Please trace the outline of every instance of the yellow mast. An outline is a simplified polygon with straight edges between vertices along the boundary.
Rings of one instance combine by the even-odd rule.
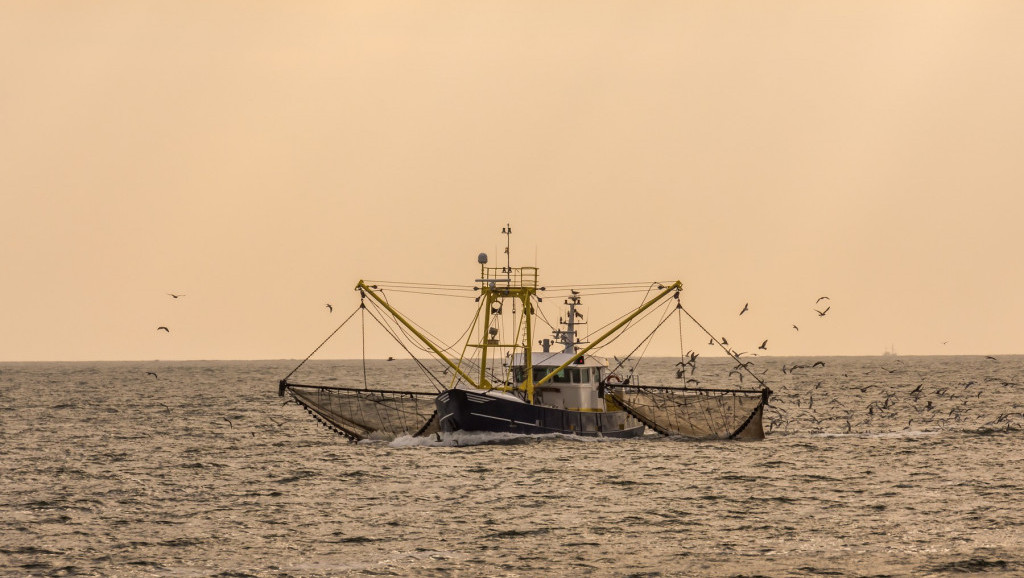
[[[512,348],[513,352],[519,347],[523,347],[527,372],[523,386],[531,403],[533,399],[531,342],[532,344],[531,299],[537,291],[538,267],[486,267],[486,255],[481,254],[478,260],[481,265],[481,278],[476,280],[480,285],[481,297],[486,307],[480,343],[481,352],[480,387],[491,387],[486,378],[487,354],[489,347],[501,347]],[[490,333],[491,316],[493,304],[505,298],[515,298],[522,304],[523,317],[525,325],[525,335],[522,343],[501,343],[499,332]]]

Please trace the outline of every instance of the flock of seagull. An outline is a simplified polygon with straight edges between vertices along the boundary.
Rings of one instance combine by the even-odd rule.
[[[729,372],[729,376],[736,375],[742,385],[744,376],[743,370],[754,377],[759,383],[763,381],[749,369],[753,362],[746,362],[740,361],[740,356],[747,355],[746,351],[740,352],[730,346],[727,338],[724,336],[720,338],[711,337],[707,345],[719,344],[738,364]],[[687,384],[697,385],[701,382],[695,377],[696,369],[696,360],[699,354],[691,350],[684,354],[681,362],[677,362],[676,379],[684,379]],[[829,296],[821,296],[816,301],[814,311],[821,317],[825,317],[831,307],[827,302],[831,301]],[[784,374],[799,369],[807,367],[795,363],[790,369],[783,365],[782,370]],[[767,351],[769,339],[764,339],[757,348],[760,351]],[[743,305],[739,313],[740,317],[750,310],[749,301]],[[812,367],[824,367],[824,361],[817,361]],[[821,301],[826,301],[825,309],[819,309]],[[799,331],[799,327],[795,323],[791,325],[794,330]],[[769,370],[765,369],[761,374],[762,376]],[[687,368],[689,368],[690,374],[687,378]]]
[[[766,432],[787,432],[793,423],[800,430],[815,433],[839,433],[852,434],[915,430],[949,429],[957,427],[982,431],[1015,431],[1024,429],[1024,403],[995,404],[995,411],[979,410],[977,401],[988,388],[978,388],[975,380],[933,387],[921,382],[901,391],[900,374],[907,373],[905,361],[896,358],[894,366],[880,368],[886,377],[881,380],[866,377],[872,370],[861,376],[842,374],[842,381],[861,382],[851,387],[831,388],[822,384],[831,374],[804,373],[824,369],[827,363],[819,360],[812,363],[784,363],[781,367],[785,382],[771,384],[775,390],[764,416]],[[743,383],[745,376],[752,376],[762,385],[766,385],[762,377],[772,369],[767,367],[755,374],[752,361],[740,359],[748,352],[735,350],[724,336],[710,339],[709,345],[719,344],[735,362],[726,377]],[[696,375],[698,353],[689,350],[677,364],[676,377],[684,380],[687,386],[701,384]],[[831,311],[830,297],[818,297],[812,309],[820,319]],[[984,380],[1009,389],[1020,385],[1014,380],[987,376]],[[748,301],[738,312],[742,316],[752,310]],[[769,339],[764,339],[756,350],[767,351]],[[802,391],[790,393],[789,388],[796,383]],[[983,358],[989,362],[999,362],[996,357],[989,355]],[[799,325],[793,323],[793,331],[800,331]]]
[[[811,433],[853,434],[890,433],[898,431],[930,431],[956,429],[976,431],[981,433],[1019,431],[1024,429],[1024,405],[1015,394],[1021,383],[1010,378],[994,356],[984,356],[985,362],[994,365],[979,367],[985,375],[976,379],[935,382],[942,373],[913,375],[917,367],[898,358],[891,367],[865,368],[859,374],[845,373],[838,375],[845,382],[855,381],[854,385],[826,387],[818,376],[805,376],[778,386],[765,413],[766,431],[788,432],[791,425]],[[882,378],[872,377],[878,369],[882,374]],[[983,396],[993,401],[979,401]]]
[[[804,393],[789,393],[787,385],[777,386],[765,415],[767,431],[787,431],[792,422],[804,422],[812,433],[861,433],[879,430],[903,429],[945,429],[958,426],[986,430],[1014,431],[1024,429],[1024,403],[998,404],[996,413],[979,411],[970,401],[979,399],[988,388],[978,388],[975,380],[941,386],[929,387],[923,382],[901,392],[898,385],[883,385],[878,382],[851,386],[850,393],[858,397],[850,400],[841,387],[838,393],[832,388],[822,388],[821,374],[808,374],[795,377],[798,370],[814,370],[826,367],[824,360],[808,364],[782,364],[781,371],[790,383],[799,383],[811,390]],[[728,372],[728,378],[738,378],[741,385],[745,374],[753,376],[763,385],[761,377],[768,373],[769,367],[755,374],[752,369],[753,362],[739,359],[748,353],[734,350],[724,336],[719,339],[712,337],[708,345],[719,344],[737,363]],[[701,383],[695,376],[698,353],[689,350],[677,364],[677,378],[686,380],[687,385]],[[829,296],[821,296],[812,308],[819,318],[825,317],[831,309]],[[983,380],[1008,388],[1019,387],[1019,382],[989,375]],[[895,366],[880,368],[886,376],[907,371],[902,359],[895,359]],[[841,375],[844,381],[867,379],[863,376]],[[745,303],[739,312],[740,317],[750,311],[750,303]],[[765,338],[757,349],[766,352],[769,342]],[[857,401],[864,403],[860,412],[851,405]],[[999,362],[995,356],[988,355],[983,358],[990,362]],[[793,323],[792,330],[799,331],[799,326]],[[815,394],[818,398],[817,412],[815,408]]]
[[[830,309],[828,302],[823,310],[817,309],[819,303],[824,300],[826,301],[830,301],[829,296],[820,296],[815,303],[815,308],[811,308],[818,314],[819,317],[825,317]],[[767,351],[768,339],[765,339],[757,349]],[[739,315],[741,316],[749,310],[749,302],[744,304],[743,308],[740,310]],[[794,330],[799,331],[799,327],[795,323],[791,326]],[[724,346],[728,344],[724,337],[721,340]],[[711,343],[712,345],[714,343],[713,339]]]

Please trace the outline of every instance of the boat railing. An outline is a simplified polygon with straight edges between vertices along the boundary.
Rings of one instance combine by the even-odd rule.
[[[512,288],[516,287],[531,288],[537,288],[538,280],[538,267],[517,267],[513,268],[505,267],[483,267],[483,278],[477,280],[477,282],[494,285],[500,287]]]

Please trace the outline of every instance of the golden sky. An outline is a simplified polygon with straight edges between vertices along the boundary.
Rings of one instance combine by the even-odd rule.
[[[755,344],[769,337],[776,355],[871,355],[893,345],[902,354],[1024,354],[1024,269],[1020,258],[1024,234],[1024,3],[1014,1],[660,2],[611,1],[43,2],[5,1],[0,9],[0,360],[251,359],[303,357],[358,304],[352,286],[361,278],[473,284],[477,253],[502,245],[501,226],[513,224],[513,259],[541,267],[542,282],[556,284],[682,279],[689,310],[720,333]],[[460,333],[472,315],[472,303],[409,313],[421,323]],[[811,309],[819,295],[830,295],[832,310],[822,320]],[[356,337],[333,356],[359,357]]]

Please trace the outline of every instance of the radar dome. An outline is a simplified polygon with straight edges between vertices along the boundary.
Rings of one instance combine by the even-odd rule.
[[[478,256],[478,263],[482,265],[487,263],[488,262],[488,258],[486,253],[480,253]]]

